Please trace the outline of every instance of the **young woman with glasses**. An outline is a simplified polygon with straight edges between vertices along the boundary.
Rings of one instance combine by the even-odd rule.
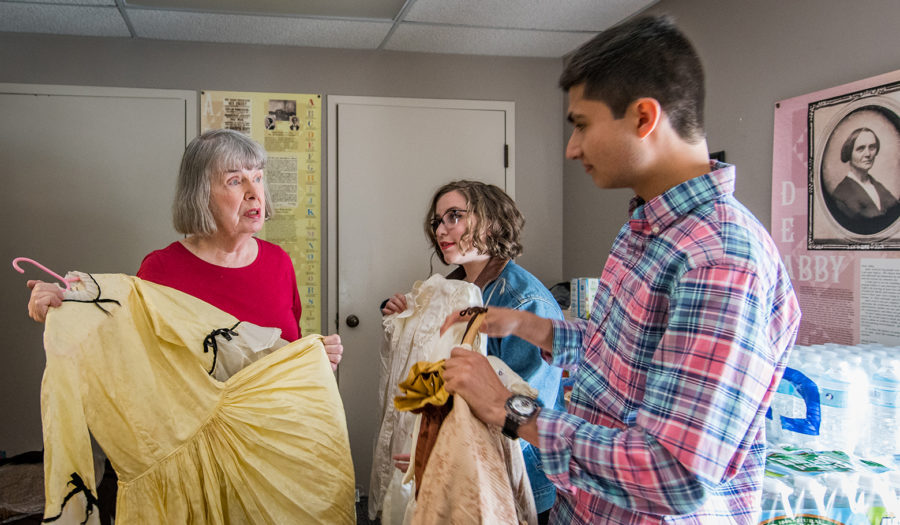
[[[511,198],[499,187],[476,181],[461,180],[449,183],[437,190],[425,218],[425,233],[442,263],[458,266],[446,278],[470,281],[481,288],[485,306],[500,306],[529,311],[543,317],[562,318],[562,312],[550,292],[537,278],[512,260],[522,253],[520,236],[525,221]],[[560,383],[562,370],[543,361],[539,348],[515,336],[488,339],[488,355],[497,356],[539,392],[539,398],[543,406],[563,409],[563,398]],[[520,440],[540,522],[545,523],[555,498],[555,488],[543,474],[538,452],[524,440]],[[408,307],[405,294],[395,294],[382,306],[382,314],[387,315],[404,311]]]

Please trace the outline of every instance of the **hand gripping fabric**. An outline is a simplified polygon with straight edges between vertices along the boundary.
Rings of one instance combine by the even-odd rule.
[[[425,402],[418,439],[415,446],[416,500],[411,523],[419,525],[460,523],[536,524],[536,512],[521,450],[518,443],[502,436],[497,428],[489,427],[475,417],[463,399],[454,395],[442,408]],[[486,308],[472,308],[463,315],[475,314],[467,326],[462,345],[471,345],[484,319]],[[433,364],[417,363],[422,370],[432,370]],[[429,416],[430,411],[441,412]],[[439,390],[444,388],[441,379]]]

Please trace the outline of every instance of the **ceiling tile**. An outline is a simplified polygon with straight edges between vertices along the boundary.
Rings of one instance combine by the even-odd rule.
[[[95,6],[107,6],[112,7],[116,6],[115,0],[29,0],[25,1],[9,0],[0,0],[0,3],[8,2],[9,3],[24,3],[43,4],[66,5]]]
[[[404,4],[404,0],[366,0],[362,2],[357,0],[179,0],[123,0],[127,7],[141,7],[160,10],[168,9],[197,12],[214,12],[236,14],[269,15],[285,14],[296,16],[323,17],[339,17],[355,19],[369,19],[392,20],[400,11]]]
[[[0,31],[13,32],[112,37],[129,37],[130,32],[116,7],[100,7],[2,2],[0,6]]]
[[[655,3],[656,0],[454,0],[417,0],[404,17],[404,21],[411,21],[484,27],[598,32]]]
[[[550,31],[534,31],[476,28],[410,23],[403,23],[397,29],[385,45],[385,49],[400,51],[503,56],[560,57],[594,36],[594,33],[585,32],[581,33]]]
[[[273,17],[200,13],[138,9],[127,9],[128,16],[132,23],[137,37],[153,39],[299,46],[362,49],[376,49],[393,24],[387,22],[368,22],[285,17]]]
[[[659,0],[225,0],[0,0],[0,31],[142,38],[223,43],[279,45],[358,49],[385,49],[403,51],[508,56],[559,57],[600,31],[640,11]],[[404,19],[394,28],[393,22],[401,13]],[[119,12],[125,10],[127,19]]]

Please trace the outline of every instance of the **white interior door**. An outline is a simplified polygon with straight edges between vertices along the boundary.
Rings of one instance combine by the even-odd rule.
[[[15,272],[9,264],[15,256],[31,257],[61,274],[71,270],[135,274],[144,255],[178,238],[171,224],[171,207],[179,162],[187,141],[197,135],[197,92],[191,91],[65,86],[0,84],[0,157],[8,202],[0,210],[0,223],[7,225],[0,248],[0,322],[5,330],[5,343],[0,350],[0,410],[4,421],[0,428],[0,450],[10,455],[42,448],[40,386],[44,363],[42,339],[43,326],[26,317],[28,294],[26,279],[54,280],[28,264],[25,276]]]
[[[341,335],[346,352],[339,371],[339,386],[346,412],[358,487],[367,493],[377,424],[377,387],[379,380],[379,350],[382,334],[380,303],[395,292],[409,292],[414,282],[430,276],[430,248],[423,229],[424,216],[434,191],[447,182],[460,179],[475,179],[498,185],[514,196],[513,167],[506,162],[505,145],[511,153],[514,103],[329,97],[329,151],[329,162],[330,230],[329,303],[330,323]],[[447,272],[435,257],[433,272]],[[351,315],[359,321],[353,328],[347,324]]]

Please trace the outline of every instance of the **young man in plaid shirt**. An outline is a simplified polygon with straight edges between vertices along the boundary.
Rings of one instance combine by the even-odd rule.
[[[552,523],[616,524],[665,523],[758,523],[765,458],[764,416],[788,358],[801,317],[787,272],[766,229],[734,196],[735,166],[709,160],[703,125],[704,79],[699,59],[687,38],[665,17],[645,17],[611,28],[578,49],[568,60],[559,84],[568,94],[568,117],[574,127],[565,155],[580,160],[598,188],[632,188],[629,220],[620,230],[604,268],[590,319],[571,322],[543,319],[527,312],[489,308],[481,330],[494,338],[514,334],[541,347],[544,358],[556,366],[574,369],[575,383],[567,413],[528,405],[528,400],[513,399],[481,356],[455,348],[444,375],[448,391],[462,396],[483,422],[504,427],[504,433],[524,438],[539,448],[545,471],[560,493],[550,519]]]

